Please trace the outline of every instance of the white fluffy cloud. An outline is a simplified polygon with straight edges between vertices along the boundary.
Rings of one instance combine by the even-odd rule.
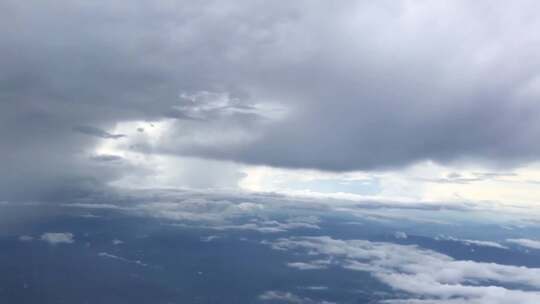
[[[395,289],[409,293],[412,298],[408,300],[392,300],[387,303],[459,303],[504,304],[511,303],[534,304],[540,302],[540,269],[471,261],[456,260],[446,255],[414,246],[409,246],[379,242],[372,242],[364,240],[339,240],[324,236],[315,237],[282,238],[270,243],[273,248],[279,250],[289,250],[298,249],[306,251],[311,256],[321,256],[333,258],[335,264],[347,269],[370,272],[373,276]],[[514,287],[504,287],[510,285]]]
[[[66,244],[70,244],[75,242],[73,234],[68,232],[62,233],[58,233],[48,232],[43,234],[42,234],[40,238],[41,240],[53,245],[65,243]]]

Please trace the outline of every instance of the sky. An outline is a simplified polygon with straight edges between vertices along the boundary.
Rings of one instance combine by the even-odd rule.
[[[209,302],[239,295],[247,302],[325,304],[378,299],[380,303],[540,303],[540,91],[540,2],[529,0],[430,1],[420,0],[341,1],[185,0],[122,1],[108,0],[30,1],[0,0],[0,240],[1,248],[0,302],[21,302],[26,297],[73,302],[88,295],[98,301],[123,294],[122,300],[144,303],[144,296]],[[145,279],[146,289],[137,287],[137,276],[122,276],[128,271]]]
[[[0,1],[0,157],[3,171],[0,177],[0,201],[17,202],[42,201],[60,202],[95,192],[117,189],[166,188],[277,194],[303,197],[435,204],[470,203],[517,208],[538,206],[540,193],[540,39],[535,30],[540,24],[535,12],[540,8],[536,1],[344,1],[133,1],[128,4],[117,1],[59,1],[56,6],[46,2]]]

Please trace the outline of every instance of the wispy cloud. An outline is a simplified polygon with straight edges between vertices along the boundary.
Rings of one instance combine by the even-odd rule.
[[[19,237],[19,240],[23,242],[27,242],[35,240],[34,239],[34,237],[26,235],[23,235]]]
[[[142,266],[147,266],[149,265],[142,262],[139,260],[132,260],[125,258],[112,254],[105,252],[101,252],[97,254],[99,255],[98,256],[105,258],[113,259],[116,260],[127,263],[130,263]]]
[[[524,247],[532,249],[536,249],[540,250],[540,242],[539,240],[535,240],[529,239],[520,238],[518,239],[507,239],[506,242],[519,245]]]
[[[475,240],[465,239],[461,239],[450,236],[443,235],[439,235],[434,239],[438,240],[442,240],[458,242],[462,243],[466,245],[473,245],[477,246],[490,247],[502,249],[507,249],[509,248],[497,242],[491,241]]]
[[[259,295],[259,299],[265,301],[271,301],[275,302],[276,301],[284,303],[303,304],[333,304],[333,302],[326,301],[322,300],[314,300],[310,298],[306,297],[302,297],[298,295],[288,292],[272,290],[263,293],[263,294]]]

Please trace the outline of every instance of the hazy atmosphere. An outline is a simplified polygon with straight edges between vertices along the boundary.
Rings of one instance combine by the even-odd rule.
[[[0,1],[0,303],[207,303],[286,303],[309,304],[351,303],[472,304],[540,303],[540,22],[537,1],[138,1]]]

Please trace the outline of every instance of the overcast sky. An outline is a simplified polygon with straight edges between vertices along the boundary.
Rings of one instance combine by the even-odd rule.
[[[218,188],[356,197],[421,200],[496,200],[532,203],[540,198],[538,183],[540,179],[540,39],[537,1],[129,1],[58,1],[52,3],[4,0],[0,2],[0,153],[2,168],[0,179],[0,200],[47,200],[108,186]]]

